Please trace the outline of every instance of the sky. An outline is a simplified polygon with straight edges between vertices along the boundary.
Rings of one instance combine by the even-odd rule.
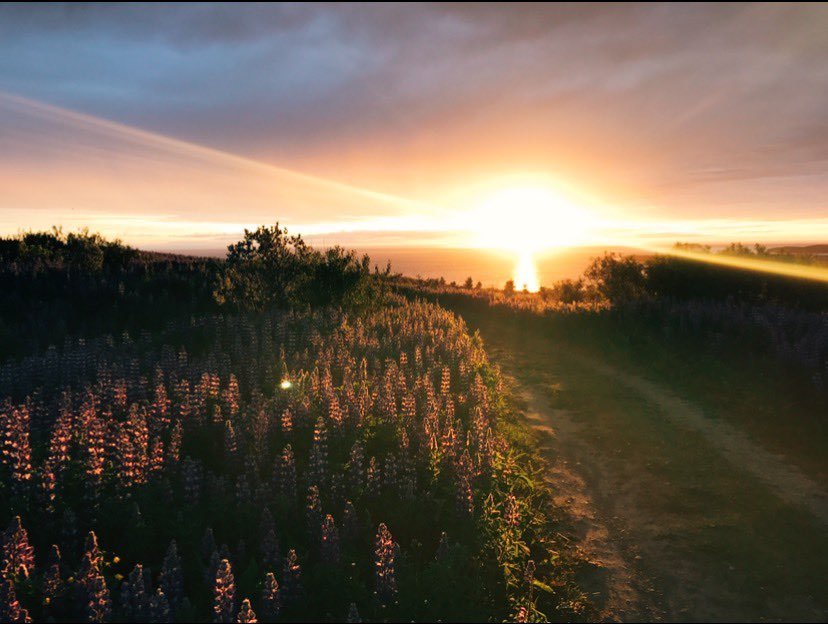
[[[0,4],[0,233],[59,225],[72,229],[85,226],[148,248],[188,250],[222,246],[246,227],[278,221],[324,244],[464,246],[489,241],[511,219],[511,237],[534,231],[536,239],[598,244],[683,240],[715,241],[828,242],[828,5],[823,4],[307,5],[32,5]],[[511,208],[526,187],[547,193],[527,210]]]

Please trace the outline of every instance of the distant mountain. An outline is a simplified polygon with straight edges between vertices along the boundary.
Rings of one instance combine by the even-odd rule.
[[[800,255],[828,255],[828,244],[815,244],[811,245],[804,245],[798,246],[794,245],[769,248],[769,251],[773,253]]]

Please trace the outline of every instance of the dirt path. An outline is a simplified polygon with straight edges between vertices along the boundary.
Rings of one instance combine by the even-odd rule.
[[[662,619],[663,614],[652,598],[654,590],[648,579],[636,569],[636,555],[617,526],[613,526],[612,520],[604,517],[581,473],[585,467],[582,463],[586,450],[579,441],[578,426],[566,410],[552,408],[546,398],[528,389],[523,389],[522,395],[527,404],[526,416],[532,427],[540,433],[542,448],[553,461],[547,480],[553,490],[555,506],[566,511],[580,554],[590,566],[578,580],[595,603],[602,621],[657,621]]]
[[[527,403],[527,418],[540,435],[551,466],[549,480],[558,507],[566,512],[571,528],[569,534],[588,562],[579,580],[605,621],[826,621],[828,614],[823,579],[828,577],[828,509],[824,492],[814,481],[765,450],[734,427],[711,418],[661,385],[565,350],[521,330],[497,329],[488,333],[487,347],[492,357],[516,382]]]
[[[739,430],[727,423],[714,420],[706,416],[703,411],[677,396],[668,389],[640,377],[623,372],[597,362],[580,358],[583,365],[630,388],[660,408],[664,415],[680,426],[693,430],[703,435],[707,443],[716,449],[720,454],[737,468],[756,477],[768,486],[781,499],[805,508],[824,524],[828,524],[828,493],[796,468],[753,442]]]

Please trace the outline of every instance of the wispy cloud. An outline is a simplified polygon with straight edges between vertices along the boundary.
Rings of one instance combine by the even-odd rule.
[[[279,219],[315,230],[378,232],[379,224],[393,231],[452,231],[455,227],[441,200],[453,190],[508,171],[541,171],[565,180],[625,212],[632,223],[649,219],[666,232],[682,231],[669,223],[683,219],[765,223],[757,232],[789,232],[779,221],[817,220],[825,214],[828,191],[828,136],[824,120],[828,92],[828,7],[819,4],[689,5],[297,5],[29,6],[0,4],[0,89],[42,102],[0,118],[0,222],[19,227],[38,219],[68,222],[85,213],[118,217],[163,218],[185,223],[245,224]],[[135,236],[134,222],[122,221],[118,232]],[[59,119],[51,105],[81,113]],[[430,221],[406,229],[407,219]]]

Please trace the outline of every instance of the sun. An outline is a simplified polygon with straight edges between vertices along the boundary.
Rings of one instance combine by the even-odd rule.
[[[502,187],[491,192],[482,198],[479,205],[472,213],[470,227],[476,245],[480,247],[530,253],[556,248],[582,245],[588,240],[591,224],[589,212],[573,198],[561,190],[550,185],[522,185]]]

